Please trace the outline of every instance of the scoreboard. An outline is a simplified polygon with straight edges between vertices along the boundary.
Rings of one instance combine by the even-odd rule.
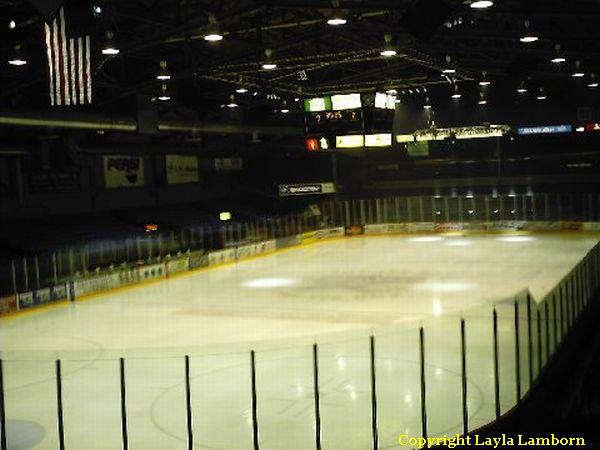
[[[374,147],[384,147],[393,145],[391,133],[396,101],[396,96],[381,93],[367,94],[357,94],[343,94],[303,99],[303,104],[305,115],[306,149],[311,151]]]

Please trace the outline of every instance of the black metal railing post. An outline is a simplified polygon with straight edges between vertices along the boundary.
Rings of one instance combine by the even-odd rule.
[[[547,364],[550,359],[550,326],[549,309],[548,300],[546,300],[544,304],[545,319],[546,337],[546,362]]]
[[[514,304],[514,308],[515,342],[515,360],[516,394],[516,398],[518,404],[521,398],[521,372],[520,349],[519,319],[519,309],[518,300],[515,300]]]
[[[493,308],[493,347],[494,369],[494,389],[495,411],[496,420],[500,419],[500,392],[499,369],[498,332],[498,320],[496,308]]]
[[[257,402],[256,379],[255,353],[252,349],[250,354],[251,358],[251,400],[252,418],[253,440],[253,446],[254,450],[259,450],[259,430],[258,425]]]
[[[119,359],[120,377],[120,388],[121,410],[121,420],[122,442],[123,450],[128,450],[128,438],[127,421],[126,398],[125,370],[125,365],[123,356]]]
[[[467,372],[466,361],[466,331],[465,322],[464,318],[461,318],[461,368],[462,390],[462,402],[463,424],[463,434],[466,435],[468,434],[468,405],[467,401],[468,395]]]
[[[536,308],[537,324],[537,339],[538,361],[538,377],[541,372],[543,366],[542,361],[543,356],[542,349],[542,330],[541,313],[539,308]]]
[[[318,358],[318,348],[316,342],[313,346],[313,362],[314,384],[314,399],[315,421],[315,436],[316,450],[321,450],[321,426],[320,403],[319,373]]]
[[[554,342],[553,353],[557,351],[559,341],[558,336],[558,325],[557,310],[557,306],[555,300],[555,296],[552,296],[552,300],[553,322],[553,332]]]
[[[425,367],[425,359],[424,336],[424,330],[422,325],[419,330],[420,356],[420,368],[421,412],[422,438],[427,439],[427,420],[426,397],[426,390]]]
[[[2,358],[0,361],[0,450],[7,450],[7,432],[6,421],[5,408],[4,387],[3,364]]]
[[[533,372],[534,368],[533,347],[532,324],[531,298],[530,294],[531,293],[527,292],[526,300],[527,314],[527,325],[528,347],[528,357],[529,379],[529,388],[533,385],[534,376]],[[539,330],[539,323],[538,328]]]
[[[193,425],[192,406],[191,397],[190,374],[190,365],[189,356],[185,354],[185,386],[186,408],[186,420],[187,428],[188,446],[188,450],[193,450],[194,444]]]
[[[59,443],[59,450],[65,450],[64,424],[63,406],[62,395],[62,384],[61,365],[61,361],[57,359],[55,363],[56,377],[56,387],[57,409],[57,427]]]
[[[377,405],[376,382],[375,354],[375,344],[374,337],[372,334],[370,337],[370,368],[371,390],[371,407],[372,429],[372,436],[373,450],[378,450],[378,439],[377,416]]]

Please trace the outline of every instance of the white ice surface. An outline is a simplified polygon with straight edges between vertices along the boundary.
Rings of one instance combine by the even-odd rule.
[[[0,347],[4,361],[9,448],[57,449],[54,358],[62,358],[67,448],[120,449],[120,419],[118,357],[125,356],[130,449],[187,449],[182,355],[191,355],[191,378],[196,448],[239,449],[252,448],[248,350],[256,349],[258,402],[261,449],[314,449],[312,342],[319,343],[323,448],[366,449],[371,447],[369,359],[369,333],[375,333],[380,448],[393,448],[400,432],[420,436],[420,406],[418,325],[423,324],[426,333],[427,399],[430,436],[461,431],[459,317],[466,316],[467,334],[470,426],[474,428],[493,419],[491,308],[494,303],[500,314],[500,338],[502,411],[514,403],[514,327],[511,298],[528,286],[536,300],[543,298],[598,240],[595,236],[537,235],[512,239],[497,235],[489,236],[447,237],[437,240],[403,237],[350,238],[287,250],[268,256],[104,295],[61,307],[28,313],[0,321]],[[37,446],[15,446],[28,422],[41,425],[45,433]],[[521,377],[527,389],[525,368]]]

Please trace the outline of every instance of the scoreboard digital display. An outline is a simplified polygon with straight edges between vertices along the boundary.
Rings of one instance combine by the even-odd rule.
[[[310,151],[359,148],[392,147],[391,132],[397,96],[379,93],[363,94],[354,94],[342,94],[317,97],[303,99],[305,116],[306,148]]]

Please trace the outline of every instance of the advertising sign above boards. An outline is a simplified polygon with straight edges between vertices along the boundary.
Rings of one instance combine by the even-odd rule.
[[[573,132],[573,125],[552,125],[550,126],[522,127],[518,128],[517,131],[518,135],[527,135],[546,134],[550,134],[569,133]]]
[[[313,183],[293,184],[289,184],[279,185],[279,196],[311,195],[318,194],[326,194],[335,193],[335,188],[333,183],[329,182],[323,183]]]
[[[104,171],[106,188],[130,187],[135,187],[144,186],[144,180],[143,159],[141,156],[121,155],[107,155],[103,157],[104,163]]]
[[[165,167],[167,183],[170,184],[175,184],[194,183],[199,181],[198,170],[198,158],[194,155],[185,155],[167,154],[165,157]]]

